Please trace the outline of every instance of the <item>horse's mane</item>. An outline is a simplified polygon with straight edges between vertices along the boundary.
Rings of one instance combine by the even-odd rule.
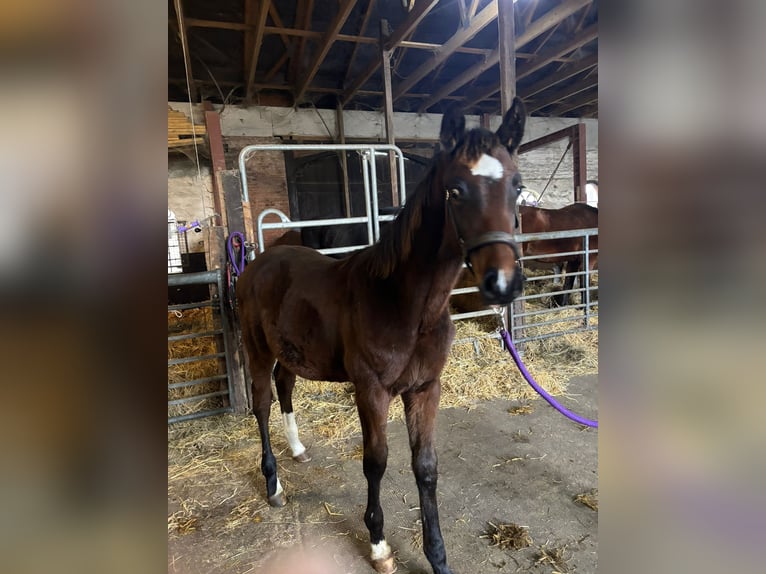
[[[385,279],[391,275],[399,262],[407,260],[412,250],[415,230],[422,224],[424,208],[428,207],[431,189],[438,165],[440,156],[447,152],[436,153],[425,178],[421,181],[403,209],[390,226],[383,230],[378,243],[356,254],[346,261],[352,261],[366,269],[371,276]],[[501,143],[495,133],[482,128],[476,128],[465,133],[449,154],[450,159],[458,159],[466,163],[474,163],[483,153],[489,153]]]
[[[370,275],[380,278],[388,278],[393,272],[397,263],[407,259],[412,251],[414,231],[422,224],[423,207],[427,206],[436,169],[435,159],[426,176],[418,185],[414,193],[407,201],[405,206],[391,224],[382,230],[380,239],[377,243],[347,259],[349,263],[354,262],[366,270]]]

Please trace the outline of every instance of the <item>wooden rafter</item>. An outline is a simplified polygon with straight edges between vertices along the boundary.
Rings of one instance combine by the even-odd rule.
[[[393,101],[397,100],[418,83],[422,79],[444,62],[453,54],[455,50],[471,39],[486,26],[497,18],[498,10],[498,0],[492,0],[473,20],[468,28],[461,28],[445,43],[441,49],[429,58],[403,81],[396,86],[393,93]]]
[[[540,17],[527,28],[521,35],[517,36],[514,45],[518,49],[574,13],[592,0],[567,0]],[[428,100],[421,105],[418,111],[422,113],[443,98],[457,90],[498,63],[500,59],[499,49],[495,49],[486,60],[475,65],[464,72],[448,83]],[[519,80],[523,76],[519,75],[515,79]]]
[[[530,61],[519,67],[517,75],[517,81],[522,79],[567,54],[577,49],[598,37],[598,29],[596,23],[581,32],[570,42],[564,46],[554,47]],[[466,98],[470,103],[477,103],[493,95],[499,90],[499,86],[493,85],[492,86],[483,88],[467,95]]]
[[[559,117],[566,113],[573,111],[581,107],[592,104],[598,101],[598,90],[596,89],[583,93],[579,96],[570,100],[555,108],[545,115],[555,117]]]
[[[286,63],[289,58],[290,54],[289,48],[287,49],[278,60],[266,74],[264,77],[264,82],[269,83],[276,74]]]
[[[539,2],[539,0],[530,0],[530,1],[526,10],[521,17],[522,27],[525,30],[529,25]]]
[[[299,76],[302,59],[306,40],[305,37],[299,37],[294,41],[293,57],[291,60],[288,75],[289,81],[294,83]],[[298,20],[296,23],[296,28],[302,31],[309,31],[313,12],[313,0],[299,0],[297,8]]]
[[[391,35],[384,45],[385,51],[391,51],[399,45],[405,37],[413,31],[423,19],[438,2],[438,0],[419,0],[402,23]],[[351,86],[347,89],[343,96],[342,105],[345,106],[351,99],[354,95],[369,79],[378,69],[382,63],[379,58],[375,58]]]
[[[288,92],[292,92],[293,88],[287,84],[283,84],[256,82],[254,85],[255,90],[259,91],[266,90]],[[310,86],[306,92],[341,95],[345,92],[341,88],[336,88],[317,86]],[[383,96],[383,92],[379,90],[358,90],[357,95],[364,96],[379,97]],[[243,83],[235,81],[218,81],[217,83],[221,88],[243,87]],[[431,97],[431,93],[413,93],[405,95],[407,98],[420,99],[425,99]],[[184,78],[169,78],[168,83],[182,86],[186,84]],[[195,84],[199,86],[215,86],[214,82],[210,80],[194,80]],[[463,96],[448,96],[444,99],[458,101],[463,100]]]
[[[197,102],[197,93],[196,86],[193,80],[193,76],[191,64],[191,53],[190,55],[187,33],[187,24],[185,20],[181,0],[174,0],[174,4],[176,12],[180,42],[182,47],[186,78],[188,83],[189,97],[192,102]]]
[[[598,86],[598,74],[581,79],[575,83],[549,95],[546,94],[544,98],[527,104],[527,110],[530,114],[548,106],[562,101]]]
[[[295,101],[299,102],[310,84],[344,24],[356,4],[356,0],[344,0],[334,18],[324,37],[308,70],[298,86],[295,93]]]
[[[264,82],[268,83],[285,64],[289,58],[291,50],[290,47],[290,39],[288,35],[284,34],[279,34],[285,49],[285,51],[275,64],[269,69],[264,77]],[[276,27],[285,27],[274,3],[270,1],[269,6],[269,15]]]
[[[253,91],[253,85],[259,56],[263,41],[263,32],[266,22],[270,0],[261,0],[257,16],[257,20],[255,33],[253,41],[253,48],[252,55],[249,61],[249,65],[246,80],[246,101],[252,101]]]
[[[375,5],[375,0],[369,0],[367,7],[360,29],[359,35],[364,36]],[[354,46],[349,62],[346,73],[343,80],[342,85],[346,86],[347,80],[352,70],[359,46],[358,41]]]
[[[186,18],[187,28],[195,27],[230,30],[231,31],[245,31],[256,27],[247,24]],[[264,35],[272,35],[276,34],[289,36],[294,36],[317,39],[322,38],[322,33],[317,31],[271,26],[266,25],[264,29]],[[442,44],[403,40],[399,42],[397,47],[418,49],[433,52],[442,48]],[[377,45],[379,40],[373,37],[361,35],[338,34],[336,41],[363,44]],[[486,57],[492,53],[491,49],[467,47],[463,46],[455,50],[455,52]],[[516,56],[521,59],[531,59],[534,54],[517,51]]]
[[[594,54],[575,63],[564,66],[559,71],[552,75],[549,75],[524,89],[521,92],[524,98],[528,99],[552,87],[557,84],[570,78],[584,71],[595,67],[598,63],[598,56]]]
[[[471,0],[471,3],[468,9],[467,16],[469,24],[470,23],[476,13],[476,12],[478,8],[479,0]]]
[[[284,28],[284,24],[274,3],[275,2],[269,2],[269,14],[276,28]],[[279,35],[285,48],[285,49],[289,51],[290,45],[290,40],[288,35],[284,33],[280,33]]]

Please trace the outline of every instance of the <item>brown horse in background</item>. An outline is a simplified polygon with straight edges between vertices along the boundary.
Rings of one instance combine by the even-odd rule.
[[[570,295],[567,291],[572,290],[579,272],[584,270],[584,254],[564,255],[553,255],[557,253],[569,253],[584,250],[584,237],[572,237],[560,239],[530,241],[522,243],[524,256],[535,256],[536,258],[523,264],[533,268],[541,263],[562,266],[565,273],[563,292],[552,296],[554,303],[560,306],[569,305]],[[550,209],[528,206],[519,206],[522,233],[535,233],[598,228],[598,209],[583,203],[575,203],[559,209]],[[598,253],[588,253],[588,272],[597,269]],[[598,235],[589,237],[588,242],[589,251],[598,249]]]
[[[524,266],[530,268],[561,266],[566,274],[562,293],[551,295],[555,305],[564,306],[569,304],[571,294],[566,292],[573,289],[577,273],[583,270],[585,257],[581,254],[567,255],[552,255],[556,253],[569,253],[584,250],[584,237],[572,237],[563,239],[527,241],[522,243],[524,256],[538,256],[538,258],[524,262]],[[598,228],[598,209],[583,203],[575,203],[559,209],[548,209],[530,206],[519,206],[522,233],[533,233]],[[451,303],[457,312],[466,312],[477,311],[486,307],[476,293],[469,293],[453,296]],[[471,285],[473,280],[470,273],[466,270],[459,280],[456,287],[466,287]],[[597,269],[598,253],[589,253],[589,271]],[[588,243],[589,251],[598,249],[598,235],[589,237]]]
[[[368,501],[364,519],[370,534],[372,561],[376,571],[390,574],[396,567],[392,552],[384,537],[379,485],[387,465],[386,421],[391,400],[401,394],[409,433],[413,469],[419,494],[425,554],[435,574],[450,574],[440,530],[436,497],[437,475],[434,428],[440,393],[440,374],[446,362],[455,331],[448,310],[449,295],[466,260],[473,266],[485,302],[506,305],[521,292],[521,275],[517,270],[517,248],[512,239],[515,203],[520,182],[516,151],[523,135],[526,114],[522,102],[516,98],[496,134],[480,127],[466,132],[464,116],[450,113],[444,115],[440,136],[442,147],[429,171],[395,221],[385,231],[378,243],[338,261],[301,246],[272,246],[247,267],[238,282],[237,291],[242,337],[249,359],[253,404],[262,442],[262,467],[269,503],[276,507],[286,503],[270,442],[268,425],[271,403],[270,375],[276,359],[275,381],[287,437],[294,458],[301,462],[310,460],[298,436],[291,399],[296,375],[313,380],[352,381],[363,434],[363,469],[368,485]]]

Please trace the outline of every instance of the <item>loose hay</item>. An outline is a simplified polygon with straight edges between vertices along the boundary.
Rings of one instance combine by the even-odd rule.
[[[496,546],[503,550],[508,549],[518,550],[532,545],[532,541],[528,533],[528,528],[512,523],[506,524],[504,523],[496,524],[489,522],[486,530],[479,538],[491,539],[491,546]]]
[[[540,547],[539,552],[536,557],[536,564],[541,564],[555,567],[557,572],[564,573],[569,572],[569,567],[567,563],[564,554],[565,549],[562,547],[555,547],[549,548],[547,544]]]
[[[204,332],[220,329],[220,318],[215,315],[211,307],[173,312],[168,312],[168,335],[175,335]],[[208,355],[223,352],[223,344],[219,335],[168,342],[168,360],[187,357]],[[168,366],[168,383],[176,383],[225,373],[225,363],[222,358]],[[202,400],[168,406],[168,416],[178,416],[204,410],[211,410],[223,406],[223,397],[209,397]],[[198,384],[187,387],[168,389],[168,401],[227,389],[226,380]]]
[[[577,495],[574,499],[575,502],[580,503],[588,507],[597,512],[598,510],[598,489],[593,489],[587,492]]]

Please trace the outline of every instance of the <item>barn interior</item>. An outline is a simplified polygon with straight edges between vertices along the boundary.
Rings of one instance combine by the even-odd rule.
[[[271,428],[292,509],[275,512],[266,506],[257,428],[249,409],[247,371],[231,303],[233,265],[242,253],[255,258],[287,229],[259,229],[259,215],[277,209],[293,222],[365,216],[370,193],[381,209],[396,209],[419,182],[436,152],[442,114],[456,106],[466,114],[467,126],[496,129],[514,94],[523,99],[529,116],[519,158],[525,189],[535,204],[550,210],[586,200],[586,181],[598,180],[598,2],[592,0],[244,0],[168,0],[168,359],[169,407],[168,563],[170,572],[268,572],[275,552],[337,546],[333,572],[371,572],[362,516],[365,485],[360,462],[361,437],[351,386],[300,380],[295,393],[302,431],[315,459],[301,467],[290,461],[276,404]],[[597,492],[596,431],[567,422],[530,391],[495,333],[501,321],[495,313],[452,309],[458,333],[444,377],[438,448],[446,461],[441,468],[446,537],[456,571],[596,572],[597,506],[582,504]],[[506,310],[527,366],[542,385],[571,408],[595,415],[598,367],[598,271],[584,272],[569,307],[554,308],[552,271],[530,269],[523,307]],[[429,571],[418,535],[415,482],[410,471],[401,404],[390,411],[391,477],[384,483],[401,573]],[[520,524],[532,535],[526,549],[505,545],[495,524]],[[299,229],[304,244],[327,248],[327,228]],[[402,150],[401,172],[392,154],[363,147],[390,144]],[[251,151],[239,167],[242,149],[252,145],[294,147]],[[230,237],[238,231],[245,242],[228,252]],[[327,145],[360,146],[340,152]],[[374,186],[370,191],[370,164],[374,164]]]

